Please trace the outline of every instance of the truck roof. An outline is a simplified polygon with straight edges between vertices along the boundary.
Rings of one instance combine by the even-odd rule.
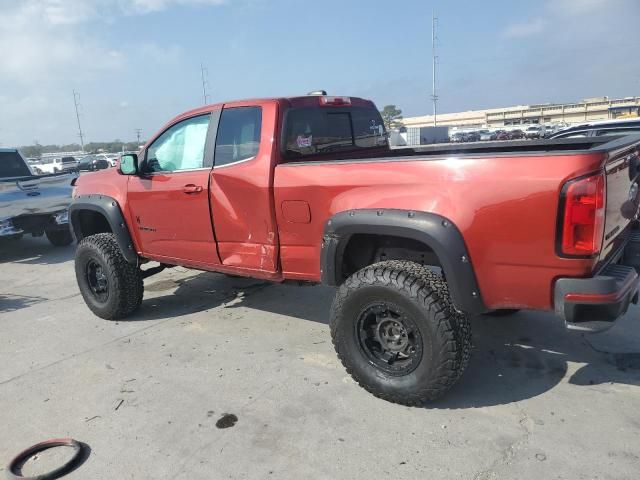
[[[372,101],[358,97],[339,95],[299,95],[297,96],[275,97],[269,97],[245,99],[240,99],[205,105],[204,106],[189,110],[178,115],[171,119],[168,123],[173,123],[178,120],[184,118],[199,114],[203,114],[226,106],[238,106],[257,105],[275,103],[288,104],[293,107],[307,107],[319,105],[319,98],[324,97],[338,97],[349,98],[351,102],[350,106],[363,107],[376,107]]]

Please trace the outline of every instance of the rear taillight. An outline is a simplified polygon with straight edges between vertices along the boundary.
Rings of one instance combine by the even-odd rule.
[[[572,256],[591,256],[597,254],[601,250],[605,220],[605,187],[606,183],[604,172],[595,175],[570,181],[563,188],[563,201],[560,245],[562,254]]]
[[[351,105],[351,98],[344,96],[320,96],[320,105],[325,106],[336,106]]]

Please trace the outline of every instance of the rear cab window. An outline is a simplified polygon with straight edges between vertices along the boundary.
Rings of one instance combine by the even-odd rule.
[[[321,96],[311,96],[298,107],[294,99],[292,107],[287,110],[284,117],[282,145],[282,155],[286,161],[325,159],[328,154],[332,159],[349,158],[355,154],[388,148],[387,133],[380,114],[373,103],[358,99],[351,102],[350,97],[334,97],[340,99],[350,99],[339,101],[335,104],[324,104]],[[325,97],[331,102],[333,97]]]
[[[26,177],[32,175],[30,170],[18,153],[9,151],[10,152],[0,152],[0,178]]]

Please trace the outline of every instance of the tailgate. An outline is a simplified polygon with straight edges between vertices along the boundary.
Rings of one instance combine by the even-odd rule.
[[[638,192],[638,169],[640,162],[638,151],[640,144],[640,139],[634,143],[628,143],[625,147],[609,152],[608,159],[605,165],[606,179],[606,213],[603,246],[600,256],[600,260],[606,260],[612,253],[616,252],[618,248],[626,239],[627,227],[636,216],[638,212],[639,199]]]
[[[71,181],[75,176],[71,175],[56,175],[54,176],[37,177],[28,179],[6,180],[0,181],[0,220],[22,215],[41,214],[53,213],[67,208],[71,201],[72,190]]]

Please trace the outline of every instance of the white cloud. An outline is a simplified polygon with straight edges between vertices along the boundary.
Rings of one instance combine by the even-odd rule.
[[[535,18],[529,21],[520,23],[516,23],[509,26],[504,30],[503,34],[505,38],[520,38],[534,36],[543,32],[547,26],[547,22],[541,18]]]
[[[74,24],[88,20],[92,14],[89,2],[54,0],[46,0],[39,2],[27,0],[12,9],[8,7],[4,8],[0,22],[0,42],[3,52],[0,64],[0,76],[19,84],[26,84],[43,81],[43,76],[54,79],[59,73],[80,67],[97,70],[117,68],[123,66],[124,58],[122,52],[102,46],[98,41],[88,37],[81,38],[81,31]],[[75,8],[71,8],[71,4],[77,4]]]
[[[141,14],[160,11],[176,5],[209,6],[215,6],[225,4],[227,0],[120,0],[121,6],[125,12]]]
[[[72,88],[83,92],[82,106],[87,109],[86,130],[100,137],[105,126],[98,123],[92,128],[91,121],[96,121],[96,109],[103,108],[97,104],[103,101],[99,96],[88,94],[108,78],[113,79],[125,66],[138,67],[142,61],[148,66],[154,65],[162,68],[180,61],[183,52],[179,45],[135,44],[135,38],[114,44],[107,40],[108,29],[107,25],[124,16],[141,16],[175,7],[201,7],[221,5],[226,0],[0,0],[0,111],[4,112],[0,119],[0,141],[5,144],[20,144],[38,138],[42,141],[66,142],[75,139],[73,122],[60,122],[73,111]],[[129,101],[111,103],[119,111],[128,107]]]

